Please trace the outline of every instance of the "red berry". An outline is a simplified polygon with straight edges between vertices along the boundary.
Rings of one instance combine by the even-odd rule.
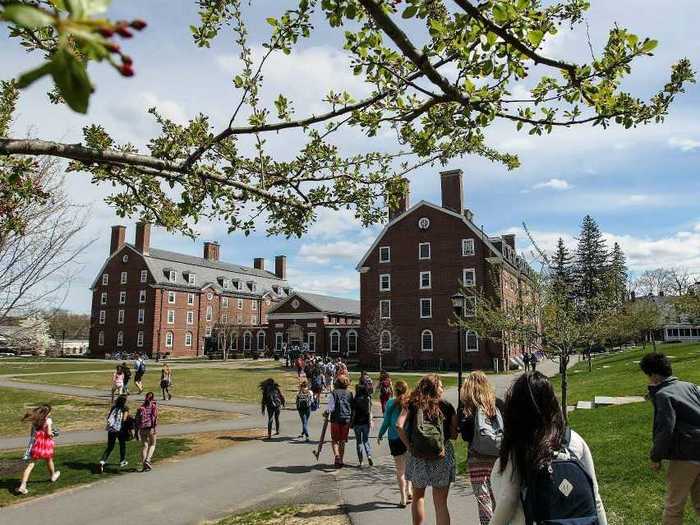
[[[123,64],[131,66],[133,63],[133,61],[131,57],[127,55],[122,55],[121,58]]]
[[[132,21],[130,25],[133,29],[140,31],[147,27],[147,23],[143,20],[139,19]]]
[[[134,34],[126,28],[124,27],[118,27],[116,30],[117,34],[124,38],[131,38]]]
[[[134,75],[134,71],[131,65],[132,64],[124,64],[119,68],[119,72],[120,72],[122,76],[128,77],[132,77]]]
[[[114,34],[113,28],[112,30],[110,27],[103,27],[97,29],[98,33],[100,33],[103,37],[107,38],[111,38]]]

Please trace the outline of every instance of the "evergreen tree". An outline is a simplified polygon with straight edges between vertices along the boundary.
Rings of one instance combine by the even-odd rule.
[[[551,268],[552,289],[553,293],[562,298],[568,299],[572,298],[574,291],[573,258],[569,251],[565,245],[563,239],[559,238],[557,244],[557,249],[552,259]]]
[[[626,258],[618,243],[615,241],[613,249],[609,256],[610,263],[608,267],[607,276],[607,291],[610,302],[613,307],[621,307],[626,300],[627,290],[627,280],[628,274],[626,264]]]
[[[606,300],[608,257],[606,245],[596,221],[590,215],[586,215],[583,220],[579,237],[573,269],[574,283],[574,297],[579,307],[580,317],[586,321],[592,321]]]

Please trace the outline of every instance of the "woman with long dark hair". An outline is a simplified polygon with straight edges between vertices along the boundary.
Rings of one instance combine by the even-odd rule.
[[[598,525],[607,525],[607,519],[599,493],[593,461],[589,448],[581,436],[566,428],[561,409],[553,388],[547,377],[538,372],[522,374],[513,384],[507,395],[503,414],[504,430],[499,458],[495,463],[491,477],[491,482],[495,499],[495,510],[490,525],[526,525],[525,513],[521,500],[521,489],[535,484],[539,474],[552,472],[552,464],[555,459],[570,457],[572,453],[584,470],[592,484]],[[558,489],[565,494],[574,489],[562,483]]]
[[[119,442],[120,462],[120,469],[125,467],[129,464],[126,460],[126,444],[128,433],[126,422],[129,415],[129,409],[127,405],[127,399],[126,395],[120,395],[110,410],[106,418],[106,429],[108,433],[108,441],[107,446],[98,464],[98,472],[102,474],[105,465],[114,448],[117,441]]]
[[[456,471],[454,448],[451,441],[456,438],[458,425],[456,411],[450,403],[443,399],[444,389],[440,378],[435,374],[428,374],[422,378],[411,394],[408,404],[403,410],[397,421],[398,432],[405,446],[410,450],[406,470],[406,479],[413,484],[412,518],[414,525],[422,525],[425,521],[425,512],[424,503],[426,488],[431,485],[436,517],[436,525],[449,525],[450,517],[447,502],[450,486],[455,481]]]
[[[259,387],[261,392],[261,410],[263,415],[267,410],[268,422],[268,434],[267,438],[270,439],[272,434],[273,419],[275,426],[275,435],[279,435],[279,418],[281,409],[285,404],[285,399],[278,383],[272,378],[268,378],[260,383]]]
[[[54,461],[54,432],[52,419],[50,416],[52,408],[49,404],[40,406],[25,414],[22,421],[32,421],[30,444],[25,455],[25,459],[29,461],[23,472],[20,485],[16,491],[25,496],[28,492],[27,483],[32,472],[38,460],[45,460],[50,476],[50,480],[52,483],[57,481],[60,476],[60,471],[55,470]]]

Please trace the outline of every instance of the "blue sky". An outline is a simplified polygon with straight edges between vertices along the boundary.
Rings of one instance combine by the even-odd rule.
[[[464,170],[465,204],[475,212],[475,221],[492,234],[519,231],[525,221],[540,244],[549,249],[560,235],[573,244],[581,219],[588,212],[596,218],[609,240],[621,242],[633,271],[663,266],[683,266],[700,273],[700,178],[700,88],[692,85],[677,101],[665,123],[631,130],[587,128],[560,130],[547,137],[530,137],[509,125],[498,125],[488,131],[491,144],[520,155],[523,167],[512,172],[478,158],[455,159],[449,167]],[[183,121],[199,112],[211,115],[216,128],[227,122],[238,95],[230,80],[239,65],[231,34],[225,32],[208,51],[195,48],[188,26],[196,21],[195,1],[153,0],[146,2],[132,0],[116,2],[110,15],[116,18],[145,18],[150,27],[123,46],[134,58],[137,75],[131,79],[120,78],[110,68],[99,64],[89,66],[97,87],[88,116],[73,115],[67,108],[51,105],[45,95],[49,83],[35,84],[22,95],[14,135],[78,142],[82,126],[99,121],[118,139],[143,146],[157,130],[145,109],[154,105],[173,120]],[[355,297],[359,296],[359,276],[353,268],[381,227],[362,229],[349,212],[321,212],[318,221],[302,239],[270,238],[262,231],[248,236],[226,234],[226,227],[217,223],[200,223],[197,241],[156,230],[152,242],[154,246],[200,255],[203,240],[218,240],[222,246],[222,260],[251,265],[254,257],[267,257],[268,268],[276,254],[288,255],[290,283],[298,289]],[[600,52],[609,28],[615,21],[640,35],[660,40],[656,55],[640,61],[626,87],[643,99],[658,89],[668,77],[672,62],[687,55],[697,69],[700,60],[700,36],[695,26],[696,0],[676,0],[664,4],[663,15],[653,0],[592,0],[588,18],[594,49]],[[293,98],[298,116],[324,107],[319,102],[327,90],[343,88],[361,95],[365,87],[348,72],[337,34],[324,28],[297,52],[273,61],[265,74],[267,87],[262,94],[268,100],[281,91]],[[130,242],[133,238],[133,222],[121,220],[101,201],[111,188],[93,187],[85,175],[68,175],[68,191],[74,201],[90,206],[90,221],[83,237],[97,240],[81,259],[83,270],[72,284],[64,306],[75,311],[88,311],[91,297],[88,287],[108,251],[110,225],[126,223]],[[585,60],[589,54],[584,27],[546,43],[546,52],[554,56]],[[411,177],[412,203],[422,199],[440,202],[438,167],[422,169]],[[279,12],[288,2],[256,1],[250,13],[252,41],[259,44],[269,33],[264,18]],[[36,59],[5,38],[0,55],[4,77],[28,68]],[[345,145],[352,150],[377,147],[370,139],[354,137]],[[277,146],[282,154],[294,144]],[[520,250],[529,250],[520,234]]]

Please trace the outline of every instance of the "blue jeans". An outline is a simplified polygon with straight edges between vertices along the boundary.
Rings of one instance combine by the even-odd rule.
[[[304,411],[300,410],[298,411],[302,424],[302,435],[306,437],[307,438],[309,438],[308,423],[310,416],[310,410],[306,410]]]
[[[355,425],[353,430],[355,434],[357,451],[358,459],[361,463],[363,460],[363,448],[368,458],[371,457],[372,452],[371,449],[371,445],[369,439],[369,435],[370,431],[369,424],[362,424],[360,425]]]

